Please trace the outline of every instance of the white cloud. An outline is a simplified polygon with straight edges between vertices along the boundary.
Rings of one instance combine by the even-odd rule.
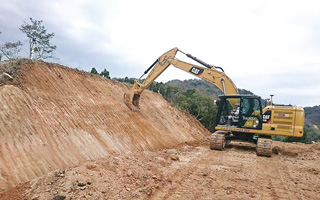
[[[46,26],[53,28],[56,35],[55,41],[59,44],[57,53],[61,58],[60,63],[75,67],[82,66],[86,70],[90,70],[92,66],[103,67],[108,66],[112,76],[120,76],[137,77],[163,53],[174,47],[178,47],[185,52],[190,53],[211,64],[222,66],[238,87],[250,90],[263,97],[273,93],[277,95],[276,101],[283,103],[289,99],[291,104],[304,105],[319,104],[320,83],[319,78],[320,59],[319,55],[320,45],[320,14],[319,10],[320,2],[314,1],[209,1],[202,0],[196,1],[169,0],[155,1],[140,0],[132,1],[127,0],[119,1],[91,1],[87,0],[75,1],[29,1],[25,3],[14,0],[7,1],[0,11],[0,19],[7,23],[13,18],[15,24],[6,24],[6,29],[10,26],[18,27],[17,18],[22,21],[30,16],[44,20]],[[177,69],[171,67],[159,77],[157,81],[165,81],[176,78],[181,79],[194,77]],[[177,55],[181,60],[191,61],[182,55]]]

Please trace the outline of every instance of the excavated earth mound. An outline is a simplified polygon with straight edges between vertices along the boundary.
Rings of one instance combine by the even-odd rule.
[[[123,102],[123,94],[129,90],[130,86],[125,84],[87,73],[55,64],[38,61],[22,60],[14,60],[0,65],[0,173],[0,192],[58,169],[63,169],[76,166],[86,161],[102,158],[112,154],[147,150],[152,151],[176,146],[181,143],[202,141],[206,139],[209,133],[194,117],[173,107],[158,94],[146,90],[140,99],[141,112],[132,112]],[[3,75],[4,71],[13,77],[13,79]]]

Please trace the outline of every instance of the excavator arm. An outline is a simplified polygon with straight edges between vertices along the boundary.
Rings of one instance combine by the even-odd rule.
[[[238,94],[237,88],[230,78],[226,75],[221,67],[210,65],[189,54],[186,54],[177,48],[174,48],[169,51],[165,53],[156,60],[144,73],[139,79],[134,81],[134,85],[133,86],[128,94],[124,93],[124,100],[127,106],[131,109],[135,111],[139,111],[139,102],[141,93],[149,86],[151,85],[153,81],[171,65],[172,65],[182,70],[192,74],[217,86],[225,95],[234,94]],[[179,60],[175,57],[178,51],[184,54],[188,57],[196,61],[206,67],[204,67],[192,64]],[[141,78],[150,71],[151,71],[143,82],[139,82]],[[220,71],[216,69],[222,70]]]

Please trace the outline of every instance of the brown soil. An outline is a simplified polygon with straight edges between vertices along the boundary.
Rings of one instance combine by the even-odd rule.
[[[15,186],[19,183],[25,182],[48,173],[53,170],[76,166],[85,161],[101,158],[114,153],[124,153],[130,151],[156,150],[175,146],[181,143],[202,141],[210,134],[195,118],[174,108],[158,94],[147,91],[142,95],[140,112],[132,112],[123,102],[123,94],[128,91],[130,86],[114,81],[58,65],[42,62],[33,62],[29,60],[19,60],[12,63],[2,64],[0,68],[2,72],[6,71],[14,76],[14,80],[5,82],[0,88],[0,190]]]
[[[291,143],[274,142],[274,150],[271,158],[256,156],[254,144],[234,142],[223,151],[211,151],[206,140],[209,134],[193,117],[172,107],[160,95],[147,91],[142,95],[140,112],[131,112],[122,101],[123,93],[128,91],[129,86],[113,81],[53,64],[22,60],[18,64],[23,67],[10,74],[15,76],[14,80],[6,81],[0,88],[0,190],[0,199],[94,199],[319,199],[320,183],[320,143],[310,145]]]
[[[66,197],[66,199],[318,199],[320,188],[320,171],[319,160],[320,154],[319,143],[310,145],[275,142],[274,146],[277,150],[271,158],[261,157],[256,156],[254,144],[234,142],[225,151],[213,151],[208,149],[208,144],[194,146],[184,145],[174,149],[167,149],[154,152],[150,151],[118,153],[93,161],[88,161],[74,168],[69,168],[58,170],[7,191],[0,195],[0,200],[15,197],[22,199],[52,199],[58,196]]]

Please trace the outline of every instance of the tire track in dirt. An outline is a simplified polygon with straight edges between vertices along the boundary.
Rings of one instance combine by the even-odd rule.
[[[284,196],[290,196],[292,195],[287,195],[288,193],[288,189],[287,191],[286,186],[278,172],[279,172],[278,168],[281,163],[273,161],[278,159],[274,157],[271,158],[257,158],[256,163],[258,170],[259,168],[259,173],[256,174],[257,182],[259,186],[260,186],[258,191],[264,191],[257,194],[258,197],[262,199],[275,199],[284,198],[280,196],[278,196],[283,194],[284,191]],[[277,181],[277,185],[275,185],[274,180],[276,179],[279,178],[280,182],[279,184]],[[284,189],[279,188],[284,186]],[[280,190],[282,194],[280,192],[276,192]]]
[[[271,158],[260,157],[256,156],[254,144],[249,144],[233,142],[232,147],[225,149],[225,151],[212,151],[205,147],[201,147],[199,152],[195,150],[188,152],[191,159],[187,164],[182,162],[174,164],[180,168],[176,169],[172,166],[168,170],[172,172],[169,176],[172,180],[172,182],[167,182],[158,190],[154,194],[150,199],[230,199],[317,199],[315,193],[305,196],[307,190],[295,183],[296,181],[291,177],[293,173],[291,170],[297,171],[296,157],[289,157],[285,155],[275,155]],[[312,186],[312,182],[303,182],[306,185]],[[182,155],[178,156],[183,159],[187,154]],[[178,184],[172,186],[173,181]]]
[[[175,162],[170,166],[170,170],[166,171],[170,173],[163,175],[169,178],[167,179],[169,180],[164,181],[160,187],[158,188],[161,188],[157,190],[149,197],[146,199],[177,199],[181,197],[185,194],[186,194],[189,189],[184,186],[185,180],[187,179],[194,174],[197,168],[195,165],[195,161],[194,161],[198,155],[199,154],[191,154],[189,155],[181,155],[179,158],[179,162]]]
[[[284,165],[282,160],[281,157],[277,157],[277,162],[282,164],[276,166],[277,174],[281,181],[281,183],[282,189],[278,189],[279,187],[279,185],[275,185],[274,183],[274,187],[279,190],[281,190],[277,193],[282,194],[284,194],[280,197],[284,198],[297,199],[303,199],[299,193],[296,191],[300,189],[296,187],[295,186],[288,171],[289,170],[287,166]]]
[[[7,199],[11,191],[14,196],[17,191],[21,191],[20,195],[27,199],[51,199],[57,194],[65,195],[67,199],[102,199],[106,198],[117,199],[200,199],[208,200],[215,199],[319,199],[319,160],[320,150],[308,151],[317,145],[293,144],[274,142],[286,147],[286,151],[281,150],[279,155],[274,154],[272,158],[257,157],[255,152],[254,145],[242,143],[232,142],[232,145],[223,151],[213,151],[209,149],[209,145],[194,147],[186,145],[175,149],[170,149],[154,152],[148,151],[111,155],[98,160],[87,162],[79,167],[57,171],[28,183],[29,187],[21,186],[0,195],[0,199]],[[87,183],[85,188],[79,188],[78,182]],[[291,154],[299,147],[301,154]],[[289,152],[288,156],[283,152]]]

